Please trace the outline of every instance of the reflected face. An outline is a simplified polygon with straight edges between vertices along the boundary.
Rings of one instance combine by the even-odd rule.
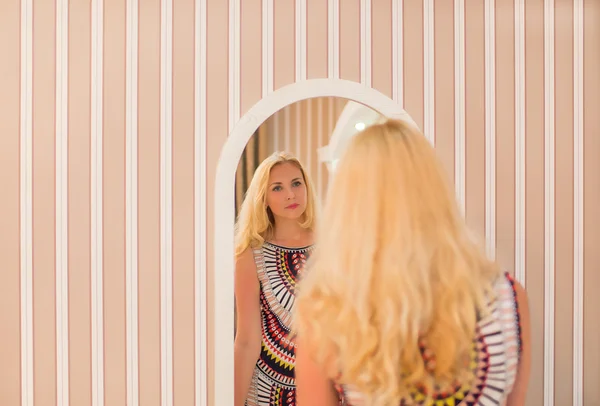
[[[270,173],[266,196],[266,203],[273,213],[276,218],[299,219],[306,209],[307,195],[307,190],[302,172],[295,164],[287,162],[274,166]]]

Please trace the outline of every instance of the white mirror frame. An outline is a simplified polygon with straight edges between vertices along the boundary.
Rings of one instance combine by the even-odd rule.
[[[211,336],[214,350],[214,365],[207,370],[212,370],[213,405],[222,406],[233,406],[234,398],[232,387],[234,366],[234,225],[235,220],[234,205],[235,173],[245,146],[259,126],[272,115],[286,106],[306,99],[320,97],[339,97],[358,102],[377,111],[386,117],[413,121],[400,104],[378,91],[355,82],[338,79],[311,79],[288,85],[266,96],[250,109],[237,123],[229,135],[223,147],[217,164],[214,201],[215,205],[214,242],[214,276],[213,283],[214,301],[212,309],[214,324]]]

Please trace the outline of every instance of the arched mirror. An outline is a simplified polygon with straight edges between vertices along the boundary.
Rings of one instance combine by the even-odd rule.
[[[350,136],[361,128],[386,117],[414,122],[399,104],[382,93],[354,82],[336,79],[314,79],[293,84],[277,90],[260,101],[243,116],[230,134],[223,148],[218,162],[215,186],[215,225],[214,230],[215,277],[213,283],[214,300],[213,315],[214,325],[212,336],[215,360],[213,375],[214,403],[220,405],[233,405],[233,395],[230,384],[233,380],[234,360],[235,313],[234,308],[234,230],[235,218],[254,172],[261,161],[273,152],[283,150],[299,158],[313,182],[320,201],[325,199],[330,165],[340,155]],[[347,130],[352,125],[354,132]],[[355,120],[362,120],[359,126]]]

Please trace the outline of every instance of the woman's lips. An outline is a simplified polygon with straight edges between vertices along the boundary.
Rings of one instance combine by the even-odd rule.
[[[292,204],[288,206],[286,206],[286,209],[294,209],[298,207],[300,205],[298,204],[294,203],[296,204]]]

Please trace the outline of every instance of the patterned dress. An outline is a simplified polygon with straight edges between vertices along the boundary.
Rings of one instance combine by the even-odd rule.
[[[295,351],[296,345],[289,337],[291,321],[291,314],[295,300],[295,284],[312,250],[312,246],[301,248],[287,248],[265,242],[263,246],[254,250],[254,254],[260,286],[260,294],[262,329],[262,340],[260,356],[256,364],[246,402],[246,406],[296,406],[295,372]]]
[[[480,319],[477,325],[477,334],[473,342],[471,357],[471,366],[475,372],[476,380],[471,386],[458,384],[447,390],[434,393],[430,402],[426,399],[423,389],[414,387],[410,397],[402,400],[400,406],[500,406],[505,405],[508,396],[512,390],[516,376],[521,350],[521,329],[518,305],[516,299],[515,283],[510,274],[506,274],[497,281],[494,287],[496,297],[488,305],[490,310],[485,317]],[[342,399],[342,405],[353,406],[363,406],[360,394],[345,386],[337,386],[338,391]],[[426,348],[422,348],[422,353],[427,354]]]

